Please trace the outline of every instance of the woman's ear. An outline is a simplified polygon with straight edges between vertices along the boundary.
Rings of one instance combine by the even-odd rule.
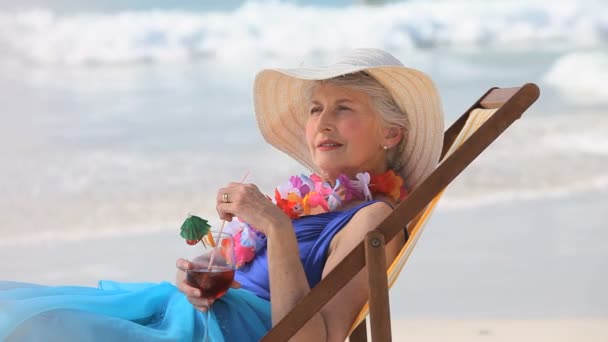
[[[384,139],[384,143],[383,146],[387,146],[389,149],[396,146],[399,143],[403,136],[403,128],[394,126],[385,129]]]

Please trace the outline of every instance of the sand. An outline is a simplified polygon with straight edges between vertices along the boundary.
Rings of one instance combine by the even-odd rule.
[[[505,341],[564,342],[608,342],[608,319],[586,319],[576,318],[574,319],[564,319],[504,320],[468,319],[457,320],[449,319],[441,320],[397,319],[392,322],[393,341],[401,341],[431,342],[440,341],[463,342],[468,341],[501,342]]]

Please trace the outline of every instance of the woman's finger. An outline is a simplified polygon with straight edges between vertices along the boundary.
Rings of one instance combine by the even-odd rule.
[[[198,297],[202,296],[200,290],[196,288],[191,286],[186,280],[179,281],[176,285],[179,291],[185,294],[186,296],[191,297]]]
[[[205,305],[201,306],[195,305],[193,306],[198,310],[202,312],[207,312],[208,310],[207,306]]]
[[[202,307],[207,305],[207,300],[199,297],[187,297],[188,300],[193,306],[198,307]]]
[[[216,202],[219,203],[231,203],[235,201],[236,197],[241,191],[239,188],[241,185],[238,183],[230,183],[227,187],[221,188],[218,191],[216,197]]]
[[[220,188],[216,196],[216,202],[219,203],[230,203],[231,201],[231,196],[230,191],[226,188]]]
[[[248,183],[240,183],[230,182],[227,187],[221,188],[218,191],[216,197],[216,203],[232,203],[237,202],[244,196],[254,194],[261,194],[258,187],[254,184]]]
[[[181,258],[178,258],[176,262],[176,267],[181,270],[183,271],[187,271],[191,269],[192,269],[193,266],[191,262],[185,259]]]
[[[234,205],[231,203],[219,203],[216,205],[216,209],[220,218],[229,222],[231,222],[234,216],[232,213]]]
[[[211,305],[213,305],[214,301],[215,300],[210,300],[202,299],[200,300],[196,300],[196,304],[191,302],[195,308],[196,308],[201,311],[206,312]]]

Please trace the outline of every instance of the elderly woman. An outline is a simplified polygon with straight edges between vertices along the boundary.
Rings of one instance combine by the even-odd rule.
[[[236,271],[234,287],[213,304],[213,318],[207,327],[213,341],[257,341],[281,319],[373,229],[391,212],[392,208],[431,172],[437,164],[442,144],[443,122],[439,97],[430,79],[421,72],[404,67],[398,60],[384,51],[358,48],[344,56],[334,65],[310,69],[264,70],[257,75],[254,88],[255,110],[259,127],[266,140],[314,172],[311,176],[291,177],[288,188],[279,187],[272,202],[252,184],[230,183],[217,192],[217,210],[221,219],[243,222],[257,229],[263,238],[255,256]],[[189,261],[178,259],[177,289],[169,284],[122,284],[101,281],[99,289],[75,288],[43,288],[20,284],[0,284],[5,290],[0,292],[0,338],[25,340],[45,329],[44,337],[55,336],[59,339],[94,340],[119,339],[155,341],[199,339],[205,323],[201,312],[207,303],[200,295],[200,291],[186,282],[185,272],[193,266]],[[362,271],[294,336],[293,341],[344,341],[354,318],[367,299],[366,275]],[[389,265],[405,242],[405,230],[387,245],[386,258]],[[10,317],[4,314],[6,306]]]

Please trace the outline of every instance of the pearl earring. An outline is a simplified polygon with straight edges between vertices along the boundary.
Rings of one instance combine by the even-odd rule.
[[[388,150],[390,148],[388,146],[384,145],[383,148],[384,150]]]

